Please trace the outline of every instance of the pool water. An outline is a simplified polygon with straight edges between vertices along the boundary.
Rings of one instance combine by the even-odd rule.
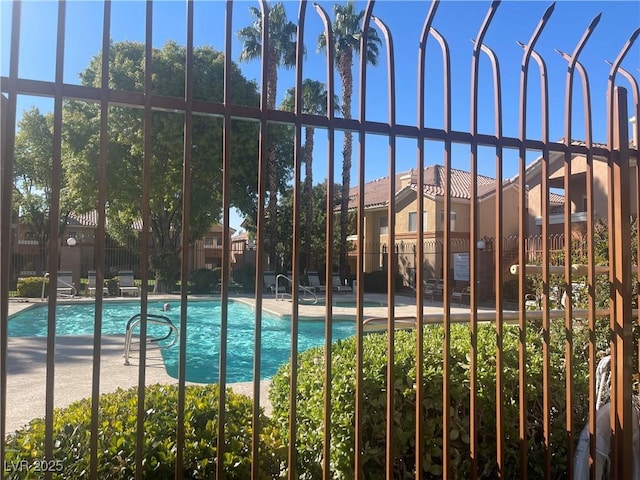
[[[219,364],[221,301],[191,301],[187,308],[186,343],[186,381],[202,383],[216,383],[219,378]],[[251,306],[238,302],[228,302],[227,362],[227,382],[241,382],[253,380],[255,310]],[[261,352],[261,379],[271,378],[281,365],[289,361],[291,345],[291,321],[263,312],[262,317]],[[56,325],[56,336],[93,335],[94,304],[62,304],[57,306]],[[29,336],[45,336],[47,328],[47,307],[43,305],[24,311],[10,318],[8,332],[10,337]],[[140,312],[140,302],[104,302],[102,335],[124,335],[126,323],[130,317]],[[324,345],[325,321],[305,320],[299,322],[298,347],[300,352],[316,346]],[[173,346],[162,350],[166,371],[171,376],[177,379],[178,371],[179,342]],[[180,306],[178,302],[170,302],[172,309],[167,312],[161,312],[162,302],[150,302],[148,312],[168,316],[183,334],[184,329],[180,328]],[[348,337],[355,333],[355,323],[351,321],[333,321],[333,341]],[[162,336],[167,331],[166,327],[149,325],[147,334]]]

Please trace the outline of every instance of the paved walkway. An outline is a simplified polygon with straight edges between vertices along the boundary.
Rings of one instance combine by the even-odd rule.
[[[7,364],[8,368],[7,389],[7,432],[11,432],[27,423],[30,419],[45,416],[46,350],[46,337],[8,338]],[[56,337],[55,362],[54,403],[55,407],[64,407],[75,401],[91,396],[93,377],[93,338],[89,336]],[[123,355],[124,335],[102,337],[100,366],[100,393],[112,392],[118,388],[128,388],[138,385],[138,357],[133,355],[130,366],[124,366]],[[149,350],[148,354],[145,381],[147,385],[158,383],[167,384],[177,384],[177,380],[168,376],[159,350]],[[345,305],[355,300],[351,294],[335,294],[334,299],[342,305],[333,308],[334,318],[354,319],[354,308]],[[292,306],[290,301],[276,300],[271,297],[263,299],[263,309],[290,319]],[[396,316],[415,316],[415,306],[413,298],[397,297]],[[300,305],[300,318],[325,318],[326,307],[319,305]],[[261,404],[268,415],[271,409],[268,400],[269,381],[261,381]],[[9,316],[40,301],[36,300],[31,303],[11,300],[9,304]],[[366,307],[366,317],[387,315],[387,307]],[[252,383],[230,385],[235,391],[251,396],[253,391]],[[425,306],[425,312],[442,312],[441,305]],[[386,295],[367,295],[367,300],[386,301]],[[253,304],[253,298],[244,297],[239,300]],[[73,301],[88,301],[88,299],[79,299]],[[464,311],[469,309],[451,309]],[[154,302],[159,297],[153,296]]]

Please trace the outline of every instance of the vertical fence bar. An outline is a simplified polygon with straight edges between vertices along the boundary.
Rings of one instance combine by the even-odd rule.
[[[567,285],[567,301],[565,319],[566,343],[565,357],[566,367],[566,421],[568,458],[574,458],[574,430],[573,413],[574,409],[573,380],[573,311],[571,266],[572,250],[572,235],[571,212],[569,208],[565,207],[565,278]],[[564,179],[565,189],[565,198],[571,200],[571,170],[573,154],[570,149],[572,140],[573,79],[576,62],[601,17],[600,13],[592,21],[583,34],[570,58],[567,71],[565,93],[565,135],[564,142],[566,147],[565,154],[565,175]],[[573,478],[573,462],[567,462],[567,471],[569,478]]]
[[[526,322],[524,295],[526,288],[526,274],[525,269],[526,255],[524,239],[527,235],[527,220],[525,216],[527,202],[526,193],[526,148],[524,144],[526,139],[527,113],[527,99],[528,67],[532,52],[539,37],[553,12],[555,4],[551,4],[545,11],[529,41],[524,47],[524,52],[521,64],[520,87],[520,102],[519,139],[521,143],[519,154],[519,224],[518,229],[519,233],[518,252],[519,261],[518,280],[519,285],[518,294],[518,308],[521,313],[519,324],[519,350],[518,354],[519,362],[519,425],[520,459],[520,472],[521,478],[527,478],[527,464],[528,460],[527,443],[528,417],[527,412],[528,402],[526,386],[527,385]]]
[[[469,300],[470,304],[470,326],[471,340],[470,363],[470,430],[472,434],[470,439],[471,461],[471,479],[477,478],[478,472],[477,456],[478,452],[478,416],[477,393],[478,389],[477,376],[477,358],[478,354],[477,345],[478,336],[477,311],[478,303],[477,288],[479,283],[477,267],[478,259],[476,246],[478,241],[478,146],[477,140],[478,128],[478,104],[480,56],[485,35],[499,5],[499,1],[494,1],[487,12],[476,37],[474,43],[471,67],[471,90],[470,123],[471,142],[470,147],[471,180],[469,229],[470,233],[469,244],[469,258],[470,272],[469,283],[471,288]],[[503,462],[500,457],[503,450],[497,445],[498,472],[502,472]],[[501,215],[496,218],[496,224],[501,223]],[[496,418],[498,425],[501,418],[498,414]],[[501,188],[497,183],[496,188]]]
[[[615,78],[620,65],[640,33],[639,27],[631,35],[620,51],[610,70],[607,86],[607,140],[609,175],[609,192],[613,192],[608,197],[609,257],[609,278],[611,287],[610,298],[610,327],[612,332],[611,347],[611,423],[612,439],[611,472],[612,478],[627,478],[631,476],[632,461],[631,452],[631,430],[630,403],[625,396],[629,391],[631,384],[625,385],[626,372],[630,374],[630,366],[625,365],[625,359],[631,359],[631,347],[627,352],[628,341],[625,328],[625,317],[628,307],[623,296],[631,286],[629,276],[627,284],[621,282],[626,280],[626,266],[620,263],[631,259],[625,257],[629,252],[628,227],[628,185],[624,184],[628,177],[628,134],[626,126],[626,91],[615,86]],[[624,188],[627,194],[623,195],[618,188]],[[621,122],[620,116],[625,116]],[[619,138],[624,134],[625,138]]]
[[[451,261],[451,199],[452,195],[451,174],[452,166],[451,149],[452,145],[450,137],[451,129],[451,91],[450,72],[447,68],[444,86],[444,148],[444,167],[445,171],[444,186],[443,262],[443,289],[442,293],[443,311],[443,328],[444,332],[443,351],[443,385],[442,394],[443,422],[443,448],[442,452],[443,466],[443,478],[449,478],[453,473],[450,451],[451,425],[451,418],[449,414],[450,400],[450,378],[451,368],[450,347],[451,341],[450,337],[451,283],[450,273]]]
[[[543,286],[542,312],[542,353],[543,370],[542,374],[543,394],[543,409],[544,475],[547,480],[551,473],[551,444],[550,423],[551,419],[550,388],[550,327],[549,304],[549,247],[548,243],[549,233],[549,174],[550,170],[549,161],[549,130],[547,68],[543,58],[535,51],[531,49],[531,55],[538,65],[541,85],[541,128],[543,145],[541,167],[541,178],[542,200],[541,204],[542,222],[541,248],[542,260],[541,266]]]
[[[178,385],[176,439],[176,462],[175,479],[179,480],[183,477],[184,449],[186,439],[185,424],[186,364],[188,309],[188,286],[190,243],[191,177],[192,136],[193,118],[193,69],[194,65],[193,50],[193,0],[188,0],[186,5],[187,10],[185,71],[184,77],[185,87],[184,95],[185,107],[183,122],[183,160],[181,252],[180,331],[179,344],[180,356],[178,378]],[[226,325],[225,283],[223,280],[222,291],[221,325],[220,372],[220,391],[224,390],[224,374],[223,363],[226,359],[226,341],[223,341],[225,331],[223,325]],[[228,242],[225,237],[224,227],[229,225],[223,225],[223,257],[222,278],[225,279],[225,253],[228,259],[229,253],[224,248],[228,248]],[[225,184],[226,172],[223,167],[223,198],[228,189]],[[219,399],[220,407],[224,407],[224,396],[221,392]],[[223,161],[227,161],[226,150],[226,135],[225,137]],[[224,451],[218,448],[218,459],[223,458]],[[218,431],[218,439],[224,436],[224,431]],[[229,128],[225,124],[225,134]],[[218,461],[218,467],[224,462]]]
[[[327,148],[328,164],[326,187],[326,203],[325,207],[326,217],[325,232],[326,236],[325,295],[325,334],[324,365],[325,366],[323,407],[325,412],[323,426],[323,479],[328,480],[332,477],[330,466],[331,460],[331,417],[332,407],[331,403],[332,353],[331,349],[333,324],[332,317],[332,290],[329,286],[329,280],[333,266],[334,256],[333,246],[334,184],[334,145],[335,129],[333,125],[335,110],[335,85],[333,72],[334,62],[334,44],[333,31],[329,17],[322,7],[314,3],[314,7],[322,19],[326,44],[326,74],[327,96],[326,115],[329,123]],[[303,36],[299,30],[298,45],[301,45],[300,40]],[[361,244],[361,238],[358,238],[358,249]],[[305,2],[301,2],[301,8]],[[299,56],[303,53],[298,51]]]
[[[360,277],[364,270],[364,246],[361,241],[364,237],[364,215],[365,201],[364,196],[366,132],[366,114],[367,58],[368,32],[375,0],[368,0],[363,16],[360,42],[359,89],[359,129],[358,190],[358,244],[363,246],[358,248],[358,273]],[[362,432],[364,403],[363,386],[363,320],[364,316],[362,290],[363,281],[358,281],[359,289],[356,304],[356,385],[355,430],[355,470],[356,478],[361,478],[363,474],[362,453],[364,442]]]
[[[257,243],[255,277],[255,317],[254,340],[253,381],[252,442],[252,478],[257,478],[259,467],[257,460],[259,458],[260,402],[262,314],[264,283],[263,279],[265,256],[265,212],[266,178],[268,158],[267,135],[267,82],[268,74],[266,62],[262,60],[261,64],[260,97],[260,115],[258,165],[258,186],[256,238]],[[225,15],[225,52],[230,52],[232,47],[233,25],[232,21],[233,5],[232,0],[227,0]],[[265,43],[266,36],[263,31],[262,58],[265,58]],[[264,20],[265,14],[263,9],[262,14]]]
[[[302,129],[300,117],[302,110],[302,63],[296,71],[295,102],[294,106],[296,117],[294,136],[293,169],[294,169],[293,180],[294,184],[293,189],[292,254],[291,305],[291,367],[290,376],[291,380],[290,387],[290,414],[289,421],[293,434],[290,438],[295,439],[297,435],[297,397],[299,340],[299,305],[300,265],[300,191],[301,167],[303,155],[301,142],[302,136]],[[295,448],[296,442],[290,441],[291,451],[294,455],[290,455],[290,476],[297,475],[297,452]]]
[[[630,84],[633,98],[633,108],[635,121],[634,130],[631,137],[637,142],[640,131],[640,126],[639,122],[640,114],[640,89],[637,81],[631,73],[620,66],[617,71],[624,76]],[[640,187],[638,187],[640,178],[640,168],[638,168],[638,146],[636,142],[634,146],[636,153],[636,163],[635,176],[636,185],[635,194],[636,229],[640,224],[637,219],[638,213],[640,210]],[[638,282],[638,275],[633,280],[632,278],[635,290],[640,296],[640,285]],[[636,245],[637,253],[640,253],[640,242]],[[640,259],[640,254],[635,257]],[[640,354],[640,343],[638,347]]]
[[[395,457],[393,441],[395,426],[395,405],[394,401],[395,389],[395,290],[395,275],[397,268],[397,257],[393,256],[389,261],[387,273],[387,308],[388,322],[387,329],[388,333],[387,356],[387,407],[386,412],[387,416],[386,433],[387,437],[386,448],[386,479],[393,480]],[[395,195],[396,159],[396,135],[395,68],[393,42],[393,38],[388,28],[382,20],[376,17],[371,17],[383,33],[387,48],[388,116],[388,124],[390,128],[388,158],[389,178],[390,178],[388,195],[389,195],[387,214],[388,218],[388,238],[390,244],[395,244],[396,237],[395,232],[395,224],[396,208]],[[419,209],[418,217],[422,217],[422,210]],[[423,192],[418,190],[417,195],[422,196]],[[365,56],[364,49],[361,54]],[[418,172],[421,177],[422,172]]]
[[[144,454],[144,441],[145,433],[144,428],[146,373],[148,289],[148,276],[146,285],[144,282],[148,269],[149,248],[150,214],[151,168],[153,142],[152,121],[152,96],[153,86],[152,82],[153,50],[152,46],[153,32],[153,1],[147,1],[145,12],[145,31],[144,90],[143,133],[142,198],[142,225],[141,266],[143,274],[143,283],[141,291],[141,310],[138,379],[136,437],[136,459],[135,476],[136,480],[142,480],[144,472],[143,462]],[[184,335],[181,324],[180,337]]]
[[[632,407],[632,373],[633,344],[631,308],[631,267],[630,216],[630,195],[629,182],[630,176],[627,119],[627,102],[626,89],[616,86],[614,90],[613,134],[612,171],[614,186],[613,194],[614,202],[614,223],[615,227],[614,242],[615,255],[613,260],[614,272],[613,284],[615,375],[612,379],[612,404],[614,408],[614,427],[612,437],[614,456],[618,461],[617,466],[613,466],[619,478],[633,478],[633,464],[632,437],[633,430]]]
[[[98,219],[95,254],[96,286],[94,324],[91,419],[90,478],[96,478],[98,473],[99,398],[100,394],[100,369],[101,365],[103,293],[105,266],[106,224],[106,182],[109,136],[108,131],[109,101],[109,63],[110,41],[111,7],[111,0],[104,1],[103,16],[101,75],[100,124],[100,146],[97,177],[98,181]]]
[[[12,25],[7,98],[0,94],[0,112],[2,116],[2,124],[0,128],[1,141],[0,176],[0,199],[3,205],[0,216],[0,280],[0,438],[4,439],[6,434],[7,363],[9,282],[11,250],[12,199],[13,191],[13,177],[16,116],[17,89],[22,1],[17,0],[12,5]],[[5,443],[2,439],[0,443],[0,464],[4,467],[5,457]]]
[[[503,221],[496,221],[494,249],[495,273],[495,295],[496,315],[495,319],[496,341],[496,456],[499,472],[504,471],[504,458],[505,454],[504,435],[503,400],[504,396],[503,353],[503,290],[502,286],[503,280]],[[491,62],[493,74],[494,98],[494,110],[495,134],[498,141],[496,148],[496,191],[495,218],[500,220],[503,216],[503,186],[502,124],[502,112],[501,79],[498,59],[494,51],[483,44],[481,48]],[[477,457],[478,445],[478,435],[477,410],[471,409],[473,423],[470,424],[472,461],[472,478],[477,478],[479,465]],[[474,319],[477,321],[477,311]],[[469,246],[473,249],[473,243]]]
[[[592,130],[590,92],[588,77],[586,71],[580,62],[576,62],[576,68],[582,81],[585,129],[585,144],[588,150],[586,158],[586,185],[587,207],[587,240],[588,274],[589,296],[588,300],[589,358],[589,421],[588,425],[589,431],[589,465],[590,479],[595,479],[596,445],[596,357],[597,350],[596,339],[596,287],[594,247],[594,179],[592,145]]]
[[[424,315],[424,253],[425,249],[424,234],[425,227],[423,213],[417,216],[417,229],[418,233],[416,251],[419,262],[416,271],[416,404],[415,415],[416,419],[415,438],[416,476],[424,471],[424,436],[423,431],[424,411],[423,406],[425,399],[424,374],[424,327],[423,323]],[[424,138],[425,118],[425,107],[426,55],[428,35],[439,4],[438,0],[433,0],[422,28],[420,41],[418,61],[418,100],[417,125],[418,129],[417,150],[417,167],[418,173],[416,186],[419,212],[424,212],[424,188],[425,142]]]
[[[50,285],[48,306],[47,350],[46,357],[46,372],[45,439],[45,460],[49,461],[53,460],[54,438],[54,407],[55,397],[54,393],[55,377],[56,312],[57,304],[57,296],[54,292],[57,284],[60,244],[59,218],[60,214],[60,197],[62,170],[61,162],[62,154],[62,90],[64,59],[64,40],[66,13],[66,0],[61,0],[58,5],[58,12],[55,77],[54,92],[53,145],[51,179],[51,196],[49,210],[50,227],[49,236],[49,252],[48,267],[50,274]],[[52,478],[52,472],[45,472],[45,478]]]

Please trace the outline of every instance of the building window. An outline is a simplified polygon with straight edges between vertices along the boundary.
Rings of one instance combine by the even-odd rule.
[[[450,231],[456,231],[456,213],[455,211],[451,211],[450,216]],[[441,220],[444,229],[444,210],[441,210],[440,220]]]
[[[388,234],[388,218],[386,217],[380,217],[379,222],[380,235],[381,234]]]
[[[408,223],[408,232],[417,232],[417,212],[409,212]],[[427,216],[427,212],[423,210],[423,230],[428,232]]]
[[[409,212],[408,215],[408,231],[411,232],[416,232],[417,230],[417,212]]]

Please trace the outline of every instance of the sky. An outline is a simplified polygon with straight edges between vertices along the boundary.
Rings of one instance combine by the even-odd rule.
[[[610,67],[605,61],[613,61],[634,31],[640,27],[640,1],[557,1],[553,13],[536,46],[536,50],[544,59],[548,70],[549,92],[550,139],[554,141],[564,137],[564,110],[567,63],[555,50],[571,53],[594,17],[603,14],[579,58],[589,75],[594,141],[605,142],[606,90]],[[498,56],[502,84],[503,136],[518,137],[521,64],[523,51],[516,41],[527,43],[551,1],[505,1],[499,6],[484,41]],[[486,1],[445,1],[440,3],[432,26],[447,40],[451,59],[452,129],[464,132],[470,130],[470,106],[472,43],[491,4]],[[373,13],[387,24],[393,37],[396,78],[396,124],[417,125],[417,69],[419,38],[431,2],[413,1],[377,1]],[[19,77],[53,82],[55,71],[57,1],[25,1],[22,10]],[[79,84],[78,74],[101,49],[103,2],[70,0],[67,5],[64,83]],[[186,45],[186,3],[182,1],[155,1],[153,13],[153,44],[160,49],[169,39]],[[225,2],[195,0],[194,45],[210,45],[222,51],[224,43]],[[112,7],[111,37],[113,41],[144,41],[145,6],[143,1],[115,0]],[[442,57],[438,44],[431,37],[427,50],[426,127],[443,128],[442,77]],[[375,121],[388,122],[388,94],[386,46],[383,39],[378,65],[367,69],[366,118]],[[309,1],[305,30],[306,56],[302,76],[326,83],[326,57],[316,49],[318,35],[324,29],[320,18]],[[480,59],[479,133],[494,134],[493,80],[488,56]],[[367,181],[388,175],[388,138],[366,135],[365,177]],[[532,60],[529,70],[527,138],[541,138],[540,72]],[[0,0],[0,74],[8,76],[12,1]],[[259,3],[252,1],[236,1],[233,5],[233,60],[237,62],[243,45],[234,32],[253,22],[248,10]],[[397,139],[396,171],[409,170],[417,165],[417,146],[414,140]],[[317,130],[313,173],[316,184],[327,177],[326,133]],[[577,76],[574,82],[573,139],[584,139],[584,128],[581,82]],[[479,173],[495,177],[495,150],[481,147],[479,154]],[[640,39],[634,45],[622,65],[640,82]],[[44,111],[53,110],[52,99],[20,96],[18,104],[19,112],[34,105]],[[468,171],[470,166],[469,146],[460,145],[453,148],[453,167]],[[280,69],[278,104],[294,82],[295,71]],[[442,145],[428,143],[425,161],[426,165],[444,162]],[[517,152],[506,151],[503,164],[505,178],[516,175],[518,166]],[[246,78],[260,81],[260,60],[239,64]],[[361,98],[356,63],[352,112],[357,119]],[[297,23],[298,2],[285,1],[288,19]],[[336,173],[341,171],[342,135],[336,134]],[[355,135],[352,177],[352,186],[357,178],[358,140]],[[230,225],[238,229],[241,219],[233,212]],[[333,2],[319,2],[331,16]],[[628,82],[619,76],[616,84],[629,88]],[[341,87],[339,76],[335,73],[337,95]],[[365,2],[356,2],[357,8],[365,8]],[[538,154],[530,152],[528,162]]]

